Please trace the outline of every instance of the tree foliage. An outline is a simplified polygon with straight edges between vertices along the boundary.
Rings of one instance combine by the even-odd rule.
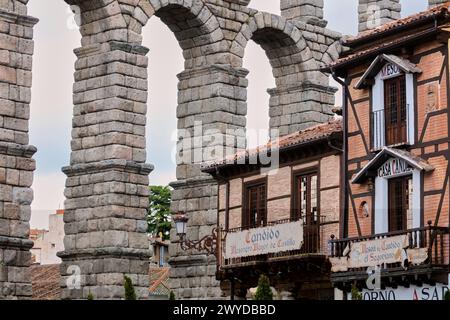
[[[444,295],[443,300],[450,300],[450,290],[447,290]]]
[[[125,300],[136,300],[136,294],[132,281],[129,277],[125,276],[124,277],[125,296]]]
[[[151,186],[150,189],[149,201],[148,216],[147,220],[148,222],[148,232],[153,235],[156,236],[162,235],[163,240],[168,240],[170,236],[169,237],[171,226],[171,214],[170,210],[171,194],[171,188],[167,186]]]
[[[273,294],[272,290],[270,286],[270,282],[268,277],[264,275],[261,275],[258,281],[258,285],[255,296],[255,300],[273,300]]]
[[[353,284],[351,290],[351,299],[354,300],[362,300],[362,294],[359,290],[355,284]]]

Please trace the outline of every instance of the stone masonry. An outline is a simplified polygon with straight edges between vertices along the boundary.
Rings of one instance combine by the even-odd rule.
[[[254,41],[264,49],[272,67],[277,88],[270,89],[270,127],[283,135],[331,119],[335,90],[329,86],[328,77],[319,71],[322,66],[337,58],[341,51],[340,34],[327,29],[323,16],[323,0],[281,0],[282,16],[249,9],[247,0],[66,0],[69,5],[78,7],[81,37],[81,48],[74,49],[77,56],[74,78],[72,148],[70,165],[62,169],[67,176],[65,195],[65,251],[58,253],[63,262],[61,266],[63,299],[85,299],[90,292],[97,299],[120,299],[124,296],[123,275],[130,276],[141,300],[147,298],[149,250],[146,234],[146,209],[148,205],[148,176],[154,167],[146,163],[145,137],[147,104],[147,83],[148,49],[142,46],[142,29],[150,18],[158,17],[173,31],[183,52],[185,70],[179,74],[177,118],[179,133],[177,165],[177,181],[173,183],[172,211],[184,210],[189,218],[187,237],[194,241],[210,233],[217,222],[217,184],[199,169],[202,163],[222,157],[225,151],[232,152],[245,148],[248,72],[242,67],[247,42]],[[31,27],[36,21],[25,17],[27,0],[0,0],[0,36],[9,40],[0,42],[11,47],[0,50],[0,90],[2,101],[0,108],[0,219],[9,216],[7,228],[0,224],[0,243],[9,243],[0,256],[1,263],[13,260],[12,266],[27,266],[31,243],[27,242],[32,173],[35,164],[30,158],[35,150],[28,145],[27,127],[32,46]],[[216,268],[215,257],[196,251],[187,252],[180,249],[176,232],[172,229],[170,249],[171,287],[177,298],[190,299],[218,298],[223,295],[215,278]],[[0,286],[9,287],[7,296],[29,296],[29,283],[25,269],[8,273],[2,263],[0,273]],[[24,257],[12,254],[10,247],[17,248]]]
[[[430,7],[432,7],[444,4],[445,3],[449,1],[447,0],[428,0],[429,6]]]
[[[374,29],[384,24],[401,18],[401,7],[400,0],[359,0],[358,12],[359,18],[359,32],[363,32],[369,30]]]
[[[33,26],[37,23],[37,19],[27,16],[27,0],[16,1],[2,0],[0,4],[0,299],[22,299],[31,297],[31,282],[29,268],[31,261],[30,247],[34,244],[29,239],[29,223],[31,212],[30,205],[34,196],[31,188],[35,163],[31,156],[37,151],[35,147],[29,145],[28,130],[28,122],[30,109],[32,57],[34,48],[33,40]]]

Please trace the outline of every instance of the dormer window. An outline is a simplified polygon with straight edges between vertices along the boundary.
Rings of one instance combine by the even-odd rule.
[[[357,84],[355,88],[360,89],[369,87],[371,90],[371,127],[370,127],[372,139],[371,143],[372,149],[376,151],[386,146],[413,145],[414,143],[414,74],[422,72],[419,68],[407,60],[396,56],[383,54],[376,58]]]

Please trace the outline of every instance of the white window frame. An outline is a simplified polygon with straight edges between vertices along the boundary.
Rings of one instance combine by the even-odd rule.
[[[408,145],[415,145],[415,121],[414,107],[415,103],[414,94],[414,74],[410,73],[404,73],[406,82],[406,101],[408,109],[407,129]],[[378,111],[385,110],[384,83],[385,80],[391,79],[397,77],[383,78],[382,75],[382,70],[376,75],[374,84],[372,87],[372,113]],[[385,127],[385,121],[383,120],[379,131],[371,122],[371,127],[373,131],[372,145],[374,150],[378,150],[385,146],[386,146]]]
[[[374,216],[375,234],[387,233],[389,229],[388,205],[389,201],[388,184],[389,179],[398,178],[402,175],[396,175],[388,177],[375,177],[375,211]],[[411,210],[412,216],[412,228],[421,228],[421,215],[422,199],[421,194],[422,172],[417,169],[413,169],[411,173],[405,174],[402,176],[408,175],[412,175],[413,192],[412,197],[412,206]]]

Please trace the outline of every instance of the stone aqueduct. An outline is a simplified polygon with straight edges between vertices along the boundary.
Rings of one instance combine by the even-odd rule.
[[[335,89],[329,86],[328,77],[319,71],[320,66],[337,58],[341,50],[340,34],[327,29],[323,16],[323,0],[281,0],[281,16],[257,11],[248,7],[249,0],[65,0],[68,4],[80,7],[82,46],[76,49],[73,119],[70,165],[62,169],[67,176],[65,195],[65,251],[60,253],[63,294],[62,299],[86,298],[90,291],[98,299],[118,299],[123,297],[123,275],[127,273],[132,279],[140,298],[148,296],[148,242],[146,233],[149,175],[153,167],[146,163],[145,139],[148,49],[142,46],[142,28],[153,15],[159,17],[174,33],[183,51],[185,70],[179,74],[178,128],[193,132],[194,121],[201,121],[204,128],[214,128],[226,136],[226,129],[240,129],[245,133],[247,72],[242,66],[247,43],[252,39],[264,49],[271,64],[277,87],[270,90],[270,126],[286,134],[329,119],[334,102]],[[28,132],[33,46],[33,27],[38,20],[27,15],[27,0],[0,0],[0,298],[29,298],[32,294],[29,271],[31,242],[28,238],[31,210],[35,147],[29,145]],[[210,233],[216,222],[217,186],[209,177],[201,173],[199,163],[189,160],[196,146],[184,150],[180,139],[180,153],[186,156],[177,165],[177,181],[173,183],[173,210],[186,210],[190,219],[187,236],[195,240]],[[170,245],[172,289],[179,298],[214,298],[223,295],[215,278],[215,259],[197,252],[183,252],[176,243]],[[225,139],[215,142],[226,148],[243,148],[242,139]],[[80,270],[81,288],[72,282],[71,276]]]

